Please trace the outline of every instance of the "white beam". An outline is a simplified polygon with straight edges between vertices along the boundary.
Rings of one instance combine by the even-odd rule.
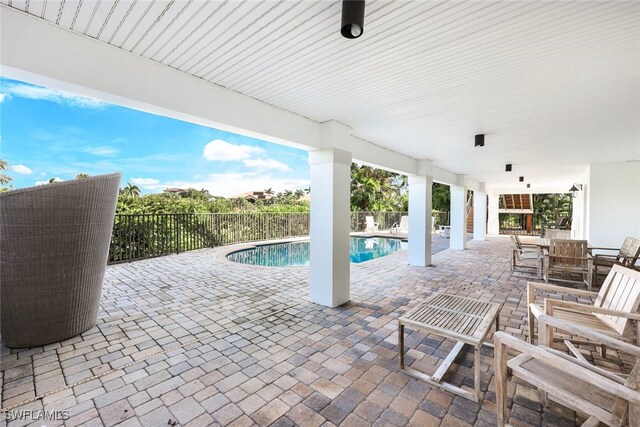
[[[467,234],[466,230],[467,226],[466,197],[467,193],[467,188],[463,186],[450,186],[451,198],[451,210],[450,247],[453,249],[466,249]]]
[[[322,137],[322,124],[308,118],[214,84],[150,60],[62,28],[46,21],[0,4],[1,41],[0,60],[3,76],[106,101],[110,103],[232,132],[311,151],[328,147]],[[360,161],[405,174],[416,174],[418,160],[353,136],[350,127],[337,123],[348,132],[347,138],[341,138],[335,147],[353,153],[353,157]]]
[[[309,152],[311,184],[313,195],[311,202],[310,253],[310,300],[332,308],[350,301],[350,179],[351,154],[342,150],[331,148]]]
[[[487,232],[491,235],[499,235],[499,195],[495,193],[489,193],[488,198],[488,228]]]
[[[432,227],[432,190],[433,180],[431,176],[425,176],[409,175],[409,235],[408,260],[410,265],[421,266],[426,266],[431,265],[431,241],[432,237],[431,233]]]
[[[473,240],[486,240],[487,224],[487,193],[479,190],[473,193]]]

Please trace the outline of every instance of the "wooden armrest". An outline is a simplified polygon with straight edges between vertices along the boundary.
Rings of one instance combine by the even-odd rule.
[[[620,248],[615,248],[597,247],[590,247],[590,249],[594,250],[605,250],[616,251],[620,251]]]
[[[543,309],[537,304],[533,303],[529,303],[529,310],[537,320],[540,316],[545,314]]]
[[[584,296],[593,298],[597,297],[598,293],[594,292],[577,289],[574,289],[560,286],[537,282],[528,282],[527,287],[528,292],[528,304],[533,303],[535,299],[535,290],[550,291],[555,293],[570,294],[580,296]],[[529,298],[533,297],[531,300]]]
[[[549,257],[551,257],[555,259],[559,259],[576,260],[591,260],[594,258],[589,254],[588,254],[584,257],[574,257],[570,256],[554,255],[549,254]]]
[[[609,346],[636,356],[636,357],[640,357],[640,347],[628,343],[617,339],[603,333],[595,331],[591,329],[572,322],[556,318],[547,314],[543,314],[538,317],[539,329],[545,327],[545,325],[554,327],[561,330],[592,340],[596,342],[605,344]]]
[[[640,321],[640,314],[636,313],[632,313],[606,308],[592,306],[568,301],[558,300],[546,298],[545,301],[545,306],[552,310],[556,307],[564,308],[576,311],[592,314],[601,314],[627,318],[633,320]],[[553,315],[553,312],[547,312],[548,315]]]
[[[612,393],[628,401],[636,404],[640,404],[640,392],[631,389],[599,374],[586,369],[576,369],[579,365],[570,360],[567,360],[551,352],[544,346],[535,346],[511,336],[504,332],[496,332],[494,335],[494,342],[496,348],[502,345],[519,351],[547,365],[563,371],[572,376],[590,384],[609,393]]]

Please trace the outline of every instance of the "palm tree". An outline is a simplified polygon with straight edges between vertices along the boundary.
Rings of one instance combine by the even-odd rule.
[[[4,186],[5,185],[9,184],[13,179],[7,175],[3,173],[4,174],[0,174],[0,185]],[[5,170],[6,170],[8,166],[8,162],[2,159],[0,159],[0,170],[4,171]]]
[[[127,182],[127,186],[122,190],[122,194],[126,196],[127,197],[139,197],[141,193],[140,188],[136,185],[132,184],[129,182]]]
[[[75,179],[85,179],[90,177],[90,175],[86,173],[80,173],[75,176]]]
[[[50,183],[53,183],[57,181],[57,178],[53,177],[49,179],[48,182],[48,183],[52,184]]]

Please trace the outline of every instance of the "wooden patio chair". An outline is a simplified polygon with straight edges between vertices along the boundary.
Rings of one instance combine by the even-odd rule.
[[[596,427],[601,423],[610,426],[640,426],[640,348],[579,325],[549,316],[543,315],[539,318],[542,329],[548,337],[551,327],[573,334],[580,335],[598,342],[604,342],[609,346],[636,356],[637,362],[628,377],[624,378],[552,348],[549,342],[545,345],[535,346],[518,339],[504,332],[495,332],[494,337],[494,353],[497,421],[499,427],[507,426],[507,380],[509,375],[520,379],[538,388],[542,392],[545,405],[550,399],[579,413],[587,415],[588,419],[582,426]],[[507,348],[521,352],[521,354],[507,361]]]
[[[596,280],[600,270],[600,274],[608,274],[608,273],[614,265],[621,265],[633,269],[640,270],[640,267],[635,265],[640,257],[640,240],[629,236],[625,238],[621,249],[596,247],[590,249],[595,250],[618,251],[617,255],[609,254],[595,254],[593,263],[594,267],[594,280]]]
[[[523,269],[527,270],[534,269],[538,270],[539,266],[540,251],[539,247],[533,244],[526,243],[522,243],[517,235],[511,235],[510,237],[512,243],[510,257],[511,270],[515,271],[518,269]]]
[[[635,341],[640,345],[640,331],[639,327],[640,316],[637,312],[640,301],[640,272],[625,268],[619,265],[614,265],[598,293],[539,283],[529,282],[527,294],[529,338],[533,344],[535,327],[534,320],[543,315],[552,315],[562,320],[567,320],[599,332],[607,334],[618,338],[631,336],[632,330],[632,321],[636,322],[637,335]],[[592,305],[555,299],[545,298],[543,308],[536,302],[536,291],[551,293],[557,298],[566,295],[596,299]],[[564,340],[570,350],[578,357],[578,353],[573,344],[580,342],[575,340]],[[601,350],[604,356],[606,352],[606,346],[602,345]]]
[[[591,290],[593,261],[588,248],[588,244],[586,240],[577,240],[551,239],[549,245],[549,250],[547,259],[544,265],[544,280],[547,284],[552,273],[561,274],[567,273],[572,274],[581,274],[583,279],[580,283],[585,283],[589,291]],[[576,283],[576,281],[562,278],[553,278],[558,281]]]

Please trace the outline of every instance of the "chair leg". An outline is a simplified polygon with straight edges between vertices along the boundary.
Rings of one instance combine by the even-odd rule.
[[[529,337],[529,342],[534,345],[534,329],[535,331],[534,319],[533,312],[532,314],[530,307],[528,310],[528,317]]]
[[[506,403],[507,385],[506,347],[496,338],[494,341],[494,352],[495,374],[496,396],[496,405],[497,423],[498,427],[503,427],[506,425],[507,407]]]

